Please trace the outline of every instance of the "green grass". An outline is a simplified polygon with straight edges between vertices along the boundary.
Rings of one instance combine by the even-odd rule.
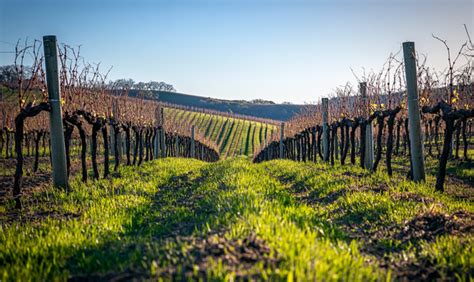
[[[236,120],[235,123],[234,128],[232,128],[231,133],[224,147],[225,156],[224,154],[225,158],[234,156],[235,152],[233,149],[234,148],[238,150],[240,150],[239,144],[239,140],[238,139],[245,127],[245,121],[243,120]]]
[[[72,181],[70,194],[50,187],[31,194],[25,202],[25,209],[18,215],[11,214],[13,203],[8,201],[0,205],[0,281],[65,280],[69,278],[110,279],[118,277],[146,279],[178,279],[182,269],[191,269],[188,274],[211,280],[231,280],[238,277],[250,277],[273,280],[378,281],[396,279],[403,269],[382,267],[381,263],[396,265],[408,264],[417,269],[435,265],[436,272],[441,279],[452,278],[462,280],[472,279],[474,257],[472,233],[446,233],[431,240],[413,239],[408,242],[391,235],[394,229],[409,226],[408,222],[422,215],[452,214],[459,211],[472,214],[474,207],[471,201],[433,192],[434,178],[429,176],[426,183],[414,184],[397,175],[391,179],[382,172],[371,174],[355,166],[333,167],[318,163],[298,163],[290,161],[274,161],[253,165],[245,157],[209,164],[195,160],[169,158],[146,163],[139,167],[123,167],[115,177],[83,184],[76,178]],[[260,260],[245,267],[227,264],[225,255],[212,255],[203,265],[203,257],[195,242],[217,240],[216,233],[224,240],[241,244],[252,234],[264,242],[269,250]],[[414,195],[427,201],[400,198],[399,195]],[[275,263],[265,264],[265,259],[275,258]],[[197,268],[204,265],[207,269],[200,273]]]
[[[227,129],[222,136],[221,142],[220,145],[219,150],[222,154],[224,151],[224,153],[228,152],[226,150],[228,147],[229,140],[231,140],[233,136],[234,136],[236,132],[236,128],[238,127],[239,123],[239,121],[237,120],[229,120],[223,130]],[[226,154],[223,155],[226,156]]]
[[[204,135],[219,146],[221,156],[226,156],[230,157],[240,155],[241,146],[243,147],[242,152],[243,155],[252,156],[254,151],[253,148],[254,144],[260,144],[260,140],[255,140],[255,138],[264,138],[263,135],[266,134],[266,130],[262,130],[261,134],[259,129],[265,127],[265,125],[259,122],[252,122],[241,119],[224,117],[217,115],[186,111],[177,109],[165,108],[165,118],[169,118],[174,119],[180,122],[187,122],[196,126]],[[275,125],[268,125],[268,135]],[[255,127],[258,131],[254,132]],[[242,139],[238,138],[240,134]],[[239,131],[243,129],[243,133]],[[226,126],[222,127],[223,123]],[[224,122],[228,119],[227,123]],[[231,125],[235,122],[234,126]],[[248,132],[250,127],[251,131]]]
[[[467,149],[468,157],[471,161],[467,161],[463,160],[461,154],[461,159],[448,159],[447,168],[447,182],[451,181],[450,177],[455,176],[459,180],[468,184],[472,186],[474,183],[474,165],[472,161],[474,159],[474,149]],[[435,177],[438,171],[439,167],[439,157],[435,152],[433,156],[425,155],[425,168],[426,174]],[[397,156],[394,156],[393,165],[393,169],[399,172],[400,175],[405,175],[408,173],[409,165],[407,161],[409,157],[406,155],[401,155]],[[386,166],[384,162],[385,160],[383,157],[380,165],[381,171],[386,172]]]

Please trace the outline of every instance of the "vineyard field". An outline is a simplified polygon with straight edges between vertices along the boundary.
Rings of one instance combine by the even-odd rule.
[[[251,157],[254,155],[254,150],[265,142],[265,135],[268,141],[275,132],[276,128],[275,124],[223,116],[216,114],[199,112],[170,108],[165,108],[165,118],[173,120],[178,123],[194,125],[205,137],[218,146],[220,154],[222,158],[228,158],[241,155]]]
[[[0,281],[330,281],[445,281],[474,282],[474,46],[471,26],[462,22],[473,18],[466,0],[452,0],[447,4],[414,5],[410,3],[343,3],[328,5],[313,0],[300,3],[233,1],[230,5],[138,0],[135,6],[117,2],[114,6],[88,3],[74,5],[10,1],[5,7],[6,37],[0,36],[0,230]],[[380,15],[384,17],[362,17],[358,14]]]

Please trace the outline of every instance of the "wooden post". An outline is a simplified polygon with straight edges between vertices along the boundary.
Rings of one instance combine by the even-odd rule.
[[[328,98],[322,98],[322,108],[323,128],[323,132],[322,136],[323,142],[323,157],[325,162],[329,162],[329,137],[328,116],[328,102],[329,102]]]
[[[2,126],[1,128],[2,130],[6,128],[6,112],[5,108],[2,108]]]
[[[126,139],[125,138],[121,139],[123,138],[119,139],[122,141],[122,144],[120,145],[122,149],[123,154],[124,153],[128,150],[127,149]],[[120,134],[122,134],[121,132]]]
[[[5,130],[5,134],[7,138],[8,132],[9,131],[4,129],[6,129],[6,112],[5,108],[2,108],[2,128],[1,126],[0,130]],[[9,146],[9,142],[5,144],[5,158],[7,158],[9,151],[8,152]],[[0,156],[1,158],[3,152],[1,149],[0,152]],[[3,93],[2,95],[2,102],[3,100]],[[3,141],[6,142],[6,141],[7,140]]]
[[[312,152],[313,162],[316,162],[318,152],[317,151],[316,139],[317,137],[316,127],[313,127],[312,130]]]
[[[153,147],[155,152],[155,154],[153,155],[155,159],[158,159],[160,149],[160,131],[158,131],[158,128],[156,128],[155,139],[153,143]]]
[[[115,150],[114,146],[115,142],[114,129],[112,125],[112,124],[109,123],[109,135],[108,140],[109,138],[108,146],[112,156],[115,155]],[[106,126],[108,125],[103,125]]]
[[[298,140],[299,152],[300,157],[299,158],[302,162],[304,158],[303,155],[303,136],[300,136],[300,139]]]
[[[366,140],[365,161],[365,168],[369,170],[373,170],[374,156],[374,149],[373,134],[373,130],[372,123],[368,123],[366,126],[366,137],[365,135]]]
[[[119,140],[118,146],[119,144],[119,155],[122,157],[125,153],[125,133],[122,128],[118,135],[119,139],[118,142]]]
[[[267,148],[267,140],[268,128],[268,124],[266,123],[265,122],[264,138],[263,142],[264,140],[263,147],[264,149]],[[266,149],[264,153],[264,159],[267,160],[268,160],[268,149]]]
[[[161,128],[160,133],[161,153],[161,155],[164,159],[166,156],[166,140],[164,124],[164,110],[165,109],[161,108],[160,117]]]
[[[195,158],[195,127],[196,126],[192,125],[191,130],[191,158]]]
[[[111,122],[109,124],[110,141],[109,145],[112,156],[116,155],[115,154],[115,130]],[[116,101],[114,98],[112,101],[112,114],[115,119],[117,116],[117,110]]]
[[[160,139],[161,138],[160,131],[158,130],[160,123],[160,107],[156,107],[155,110],[155,130],[156,130],[154,142],[154,158],[157,159],[158,159],[159,155]]]
[[[284,142],[283,144],[284,136],[284,129],[285,125],[282,121],[280,131],[280,139],[279,154],[279,158],[282,159],[284,158]]]
[[[45,59],[48,94],[48,99],[51,106],[50,117],[50,121],[52,165],[53,173],[52,171],[53,184],[58,187],[68,188],[68,182],[66,160],[66,156],[63,126],[60,95],[59,78],[57,58],[57,45],[56,36],[44,36],[43,40]]]
[[[424,157],[423,146],[421,135],[421,130],[420,113],[417,89],[417,82],[415,50],[414,42],[403,42],[403,48],[404,58],[406,79],[408,99],[409,131],[411,155],[413,174],[413,180],[416,182],[424,181],[425,179]]]
[[[177,133],[176,132],[175,139],[175,157],[179,157],[179,145],[178,147],[179,143],[178,145],[179,141],[179,137]]]
[[[364,161],[364,165],[365,169],[371,170],[373,169],[374,155],[374,151],[373,132],[372,123],[367,123],[366,127],[365,142],[365,152],[363,152],[365,155]],[[364,118],[368,119],[370,115],[369,107],[367,101],[368,103],[367,92],[367,85],[365,81],[360,84],[360,92],[362,97],[364,110],[365,114]]]

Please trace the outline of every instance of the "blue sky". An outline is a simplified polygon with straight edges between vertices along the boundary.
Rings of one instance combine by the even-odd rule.
[[[431,37],[432,32],[445,39],[456,50],[466,39],[463,23],[467,25],[474,37],[473,0],[420,0],[304,1],[252,0],[240,1],[229,0],[199,1],[52,1],[0,0],[0,51],[11,51],[19,38],[40,38],[48,34],[56,34],[59,41],[72,45],[82,45],[82,53],[87,61],[101,62],[103,66],[113,66],[110,78],[132,78],[137,81],[157,80],[173,84],[179,92],[229,99],[269,99],[277,102],[288,101],[295,103],[312,102],[328,94],[336,87],[355,79],[350,68],[362,74],[362,68],[379,70],[391,52],[398,52],[403,41],[415,41],[417,51],[427,54],[429,65],[441,70],[446,66],[446,53],[442,45]],[[0,52],[0,64],[11,64],[13,55]]]

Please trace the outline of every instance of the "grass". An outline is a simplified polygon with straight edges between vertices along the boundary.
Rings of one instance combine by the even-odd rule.
[[[472,161],[474,158],[474,149],[471,148],[467,150],[469,161],[464,161],[461,156],[461,159],[448,159],[447,168],[447,182],[452,181],[452,176],[456,176],[456,179],[469,185],[474,185],[474,165]],[[437,174],[439,166],[439,157],[435,152],[433,156],[425,156],[425,168],[426,174],[433,177]],[[399,175],[406,175],[408,171],[407,159],[410,158],[406,155],[400,155],[398,156],[394,156],[393,165],[393,169],[399,172]],[[381,171],[386,172],[386,168],[385,164],[381,162]],[[381,160],[384,161],[384,158]]]
[[[254,128],[264,128],[265,124],[258,122],[243,120],[244,119],[222,117],[218,115],[201,113],[169,108],[165,108],[165,117],[177,120],[181,122],[188,122],[194,124],[205,136],[207,138],[219,145],[221,156],[226,156],[230,157],[240,155],[241,147],[242,143],[243,145],[242,155],[252,156],[254,151],[252,145],[259,132],[254,132]],[[230,140],[228,145],[225,137],[229,138],[240,135],[240,130],[243,130],[242,135],[243,140]],[[270,133],[273,129],[275,125],[268,125],[268,135],[267,138],[270,138]],[[262,135],[264,134],[267,130],[263,130]],[[223,142],[225,146],[221,146]],[[228,119],[227,123],[224,121]],[[248,130],[251,128],[252,132]],[[224,127],[221,126],[225,123]],[[235,124],[235,126],[230,125]]]
[[[11,212],[14,203],[8,201],[0,205],[0,281],[20,280],[115,279],[188,279],[229,280],[242,278],[278,280],[375,281],[390,280],[428,273],[430,278],[470,280],[474,270],[473,231],[449,227],[445,221],[434,221],[444,232],[425,229],[422,237],[411,229],[422,228],[419,222],[447,218],[461,226],[474,212],[473,202],[447,193],[441,194],[433,191],[434,177],[430,175],[426,183],[415,184],[396,174],[392,179],[382,172],[370,174],[356,166],[330,166],[319,163],[299,163],[281,160],[252,165],[245,157],[210,164],[195,160],[169,158],[146,163],[139,167],[123,167],[114,177],[83,184],[76,178],[72,180],[70,193],[47,187],[29,195],[23,211],[17,214]]]

